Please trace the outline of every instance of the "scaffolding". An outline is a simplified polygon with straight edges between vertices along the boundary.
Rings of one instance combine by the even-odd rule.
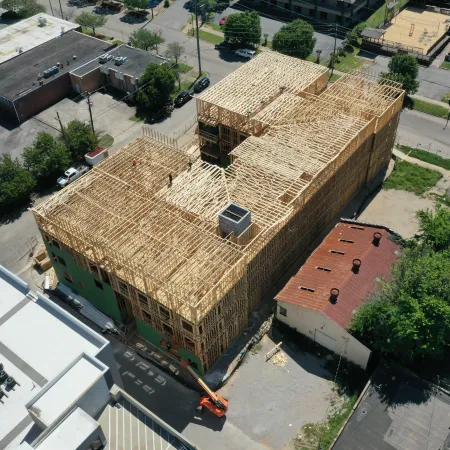
[[[193,162],[188,155],[170,142],[148,136],[140,137],[104,161],[78,180],[32,210],[46,239],[55,239],[71,254],[79,265],[99,277],[108,277],[115,292],[129,305],[133,315],[199,357],[204,370],[208,369],[248,324],[248,315],[283,273],[301,254],[355,193],[386,164],[391,152],[404,94],[398,84],[380,82],[367,73],[344,75],[328,89],[316,95],[303,91],[302,87],[311,85],[315,73],[308,73],[304,81],[300,73],[294,90],[286,90],[253,117],[255,123],[263,124],[263,130],[249,136],[229,154],[231,165],[225,169],[200,160]],[[251,223],[240,235],[224,235],[219,228],[218,215],[231,203],[251,212]],[[245,107],[236,98],[232,113],[240,114]],[[276,63],[287,58],[296,66],[304,62],[276,54]],[[261,67],[268,67],[268,57],[260,55]],[[238,82],[240,69],[228,77]],[[269,76],[260,74],[260,89]],[[281,70],[272,76],[279,76],[286,71]],[[267,95],[273,95],[268,84]]]

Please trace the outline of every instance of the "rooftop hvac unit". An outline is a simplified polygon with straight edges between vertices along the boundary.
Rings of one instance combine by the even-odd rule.
[[[41,17],[38,17],[38,21],[40,25],[45,26],[47,23],[47,19],[43,17],[39,16]]]
[[[8,377],[8,373],[7,375],[6,371],[2,370],[0,372],[0,383],[3,383]]]
[[[251,222],[251,214],[248,210],[238,206],[232,203],[230,203],[219,215],[219,226],[222,237],[228,236],[229,234],[234,233],[235,236],[239,236],[241,234],[250,226]]]

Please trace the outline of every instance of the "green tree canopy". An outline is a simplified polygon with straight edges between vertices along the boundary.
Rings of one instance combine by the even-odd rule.
[[[437,251],[441,251],[446,249],[450,249],[450,210],[445,207],[439,207],[435,213],[427,211],[428,212],[421,211],[418,213],[418,217],[421,229],[423,233],[419,236],[419,240],[432,247]]]
[[[36,14],[42,13],[46,12],[46,8],[35,0],[4,0],[0,2],[0,7],[8,11],[14,11],[19,17],[24,18],[30,17]]]
[[[103,15],[95,14],[86,12],[82,12],[80,15],[75,18],[75,22],[80,25],[92,29],[94,37],[96,33],[94,29],[104,26],[107,22],[107,17]]]
[[[140,88],[137,95],[137,101],[146,108],[153,112],[156,112],[168,106],[171,102],[171,96],[175,87],[175,76],[173,72],[167,64],[150,64],[146,69],[139,81],[139,86]]]
[[[64,130],[66,145],[71,154],[73,159],[77,160],[82,159],[85,154],[98,146],[98,139],[92,131],[91,127],[89,125],[77,120],[73,120],[67,124]]]
[[[405,363],[413,363],[418,361],[435,359],[442,356],[450,342],[450,256],[449,243],[450,239],[449,210],[440,209],[436,212],[420,212],[421,235],[408,241],[398,262],[392,271],[392,279],[383,285],[381,290],[359,310],[350,327],[361,341],[373,350],[400,360]]]
[[[31,173],[22,167],[18,159],[12,159],[9,154],[0,155],[0,213],[6,213],[12,207],[16,206],[29,200],[30,195],[34,188],[36,183]]]
[[[24,167],[31,172],[34,177],[45,182],[58,175],[65,170],[66,170],[71,161],[70,154],[62,142],[56,140],[49,133],[43,132],[39,132],[36,137],[31,147],[26,147],[23,152]]]
[[[360,22],[349,31],[347,32],[346,37],[347,44],[353,46],[359,46],[361,42],[362,34],[363,30],[367,27],[367,23],[365,22]]]
[[[224,34],[225,40],[233,44],[236,44],[244,46],[249,45],[259,45],[261,38],[261,31],[260,18],[259,14],[254,11],[247,11],[243,13],[230,14],[224,26]]]
[[[132,10],[136,9],[141,10],[143,10],[147,8],[148,6],[148,0],[124,0],[123,2],[127,9]]]
[[[298,19],[283,26],[274,36],[272,43],[273,49],[280,52],[291,56],[295,56],[302,59],[306,59],[312,52],[316,43],[316,39],[314,36],[314,29],[308,22]]]
[[[159,33],[151,31],[144,29],[140,29],[133,32],[130,37],[130,43],[133,47],[142,49],[147,51],[150,50],[158,50],[158,45],[164,42],[164,40]]]
[[[419,71],[418,63],[416,58],[405,54],[395,55],[390,59],[388,66],[389,72],[380,74],[384,78],[401,83],[407,94],[408,95],[414,94],[419,89],[419,82],[417,78]]]

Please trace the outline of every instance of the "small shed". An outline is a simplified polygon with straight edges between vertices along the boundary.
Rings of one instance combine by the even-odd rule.
[[[355,313],[374,292],[379,289],[381,280],[389,280],[391,268],[400,255],[400,245],[390,237],[397,234],[386,227],[353,221],[340,221],[312,254],[298,272],[275,297],[277,301],[276,315],[277,319],[328,349],[344,357],[365,369],[369,360],[371,351],[348,332],[348,328]]]

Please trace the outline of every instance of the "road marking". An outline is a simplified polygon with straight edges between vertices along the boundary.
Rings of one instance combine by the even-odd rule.
[[[132,429],[132,415],[131,410],[132,406],[130,403],[130,408],[129,415],[130,419],[129,423],[130,427],[130,448],[133,448]]]
[[[152,419],[152,430],[153,446],[153,450],[155,449],[155,442],[154,427],[154,422]]]
[[[148,450],[148,446],[147,429],[146,416],[144,413],[144,423],[145,427],[144,431],[145,429],[144,435],[145,433],[145,444],[146,450]]]
[[[118,450],[118,438],[119,440],[118,433],[118,425],[119,415],[120,409],[116,409],[116,450]]]
[[[123,433],[123,449],[127,448],[125,446],[125,416],[124,412],[125,414],[125,409],[124,405],[122,405],[123,409],[122,407],[123,413],[123,429],[122,427]]]
[[[111,437],[111,408],[109,408],[108,413],[109,428],[108,433],[108,447],[110,447]]]

